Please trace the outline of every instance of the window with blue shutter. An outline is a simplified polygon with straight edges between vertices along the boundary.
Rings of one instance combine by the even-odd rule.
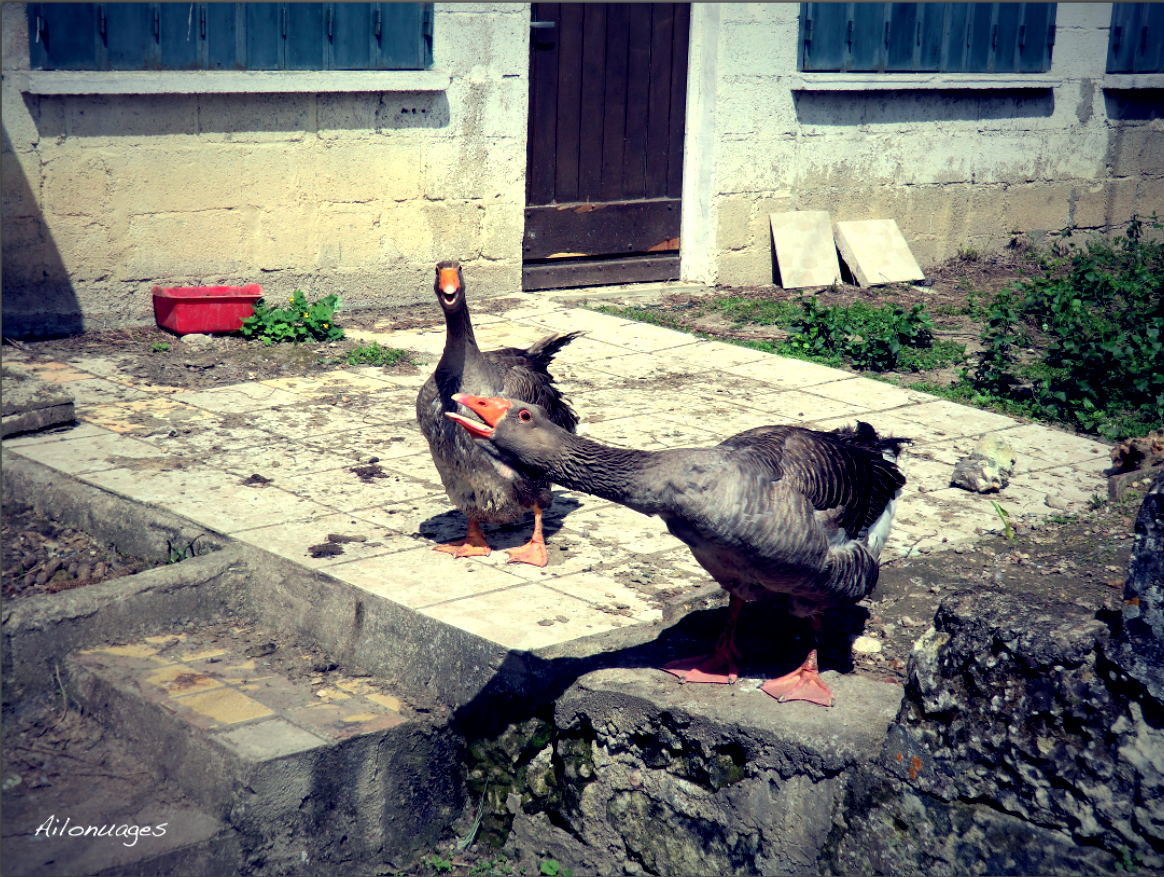
[[[432,3],[216,3],[28,3],[31,67],[38,70],[414,70],[432,67]]]
[[[1164,3],[1113,3],[1106,69],[1107,73],[1164,73]]]
[[[862,3],[801,3],[798,69],[807,72],[858,72],[881,73],[938,72],[989,73],[1036,73],[1049,71],[1055,31],[1056,3]]]

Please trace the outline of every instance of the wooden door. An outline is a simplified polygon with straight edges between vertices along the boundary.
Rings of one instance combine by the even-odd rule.
[[[531,71],[523,275],[523,289],[547,289],[574,286],[679,279],[679,237],[690,5],[683,3],[533,3],[532,8]]]

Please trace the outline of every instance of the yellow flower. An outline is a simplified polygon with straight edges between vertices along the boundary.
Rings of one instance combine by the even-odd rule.
[[[308,313],[306,312],[303,313],[303,318],[306,319],[308,318]]]
[[[328,329],[329,328],[329,324],[328,323],[324,323],[323,326],[324,329]]]

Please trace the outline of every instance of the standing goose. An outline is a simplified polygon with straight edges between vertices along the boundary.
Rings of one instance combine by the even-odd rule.
[[[416,410],[419,425],[429,444],[432,457],[451,502],[469,518],[466,538],[434,548],[460,557],[489,555],[491,551],[479,522],[509,523],[532,507],[535,517],[534,535],[525,546],[508,550],[510,561],[545,566],[548,560],[543,535],[542,512],[552,501],[550,480],[540,475],[527,476],[504,466],[444,415],[459,410],[453,396],[459,393],[501,395],[540,405],[547,420],[568,434],[577,426],[577,418],[556,387],[547,369],[555,354],[582,332],[548,336],[527,349],[507,348],[482,354],[477,346],[467,306],[461,268],[457,261],[443,261],[436,266],[435,291],[445,317],[447,330],[444,350],[435,370],[418,394]]]
[[[869,424],[828,432],[785,426],[758,427],[734,436],[712,448],[651,451],[614,448],[571,434],[555,426],[545,410],[522,401],[458,395],[454,398],[485,422],[450,413],[498,462],[531,475],[537,473],[565,487],[587,492],[663,519],[671,533],[686,543],[697,560],[730,595],[728,623],[711,654],[677,661],[662,668],[689,682],[732,683],[738,677],[735,631],[742,606],[768,592],[788,595],[792,615],[811,618],[815,640],[801,668],[764,684],[762,690],[781,701],[802,700],[831,707],[834,695],[819,676],[816,645],[823,611],[855,603],[872,591],[879,574],[878,556],[888,536],[898,496],[906,480],[894,461],[907,439],[880,438]]]

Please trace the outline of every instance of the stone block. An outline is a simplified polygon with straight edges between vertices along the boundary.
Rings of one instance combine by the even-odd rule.
[[[716,169],[721,194],[742,193],[752,193],[760,191],[787,191],[793,188],[795,183],[796,147],[791,141],[759,139],[752,137],[725,137],[719,141]]]
[[[32,96],[27,97],[21,92],[17,76],[5,76],[0,86],[0,102],[3,118],[3,133],[0,151],[7,152],[29,152],[39,143],[43,131],[48,136],[35,117],[44,101]],[[8,9],[9,5],[4,3],[3,8]]]
[[[885,219],[877,220],[838,222],[834,224],[837,247],[859,285],[863,286],[924,279],[924,275],[913,256],[895,221]]]
[[[324,93],[317,96],[317,126],[319,137],[325,140],[343,139],[348,140],[369,137],[374,134],[376,126],[376,114],[380,104],[380,93]]]
[[[117,161],[109,155],[91,150],[71,149],[56,150],[54,156],[44,165],[44,209],[48,215],[90,215],[108,212],[111,198],[111,185],[115,178],[111,171]],[[143,190],[148,190],[151,180],[147,179],[138,181],[135,185]],[[132,185],[127,180],[124,185]]]
[[[38,156],[34,153],[3,152],[0,156],[0,177],[2,177],[2,207],[0,213],[4,219],[23,217],[35,217],[40,215],[39,196],[41,189],[40,164]]]
[[[1119,177],[1151,173],[1159,173],[1164,164],[1164,131],[1154,126],[1133,126],[1125,124],[1123,126],[1111,129],[1108,133],[1108,146],[1107,163],[1113,175]]]
[[[110,265],[123,259],[127,241],[113,233],[109,225],[98,217],[58,215],[50,218],[47,224],[49,236],[63,269],[63,276],[73,281],[86,282],[105,279],[109,275]]]
[[[421,210],[431,230],[432,237],[440,253],[432,253],[431,258],[442,259],[457,258],[466,263],[477,258],[481,254],[483,206],[472,202],[438,202],[424,205]]]
[[[80,145],[86,147],[124,147],[156,144],[162,136],[177,138],[172,144],[177,147],[182,138],[196,139],[199,132],[198,95],[69,95],[65,100],[67,134],[78,139]]]
[[[765,242],[765,247],[754,246],[741,250],[721,253],[719,259],[717,283],[726,286],[745,286],[768,285],[773,283],[773,267],[770,255],[770,249]]]
[[[491,260],[515,260],[520,263],[522,256],[522,244],[524,229],[524,213],[521,204],[494,205],[484,211],[482,222],[482,244],[481,253],[484,258]]]
[[[432,262],[455,256],[444,254],[434,257],[434,234],[429,213],[421,201],[393,205],[384,210],[381,215],[382,238],[381,243],[383,257],[394,264],[405,265],[423,262],[430,271]]]
[[[424,145],[424,167],[423,184],[425,197],[434,200],[456,200],[507,198],[524,204],[526,161],[524,140],[513,138],[498,139],[440,138],[432,140]]]
[[[798,29],[795,21],[735,21],[725,17],[721,25],[721,39],[719,53],[719,74],[724,77],[753,76],[761,75],[777,84],[778,77],[770,75],[771,71],[796,70],[796,62]],[[792,95],[785,84],[783,90],[791,108]],[[720,100],[727,96],[721,94]]]
[[[1003,223],[1025,232],[1040,231],[1057,231],[1067,227],[1070,219],[1069,211],[1072,187],[1065,185],[1024,185],[1008,187],[1008,204]],[[999,222],[996,214],[995,222]]]
[[[2,42],[2,70],[27,70],[29,65],[28,40],[29,36],[26,9],[23,4],[2,4],[2,29],[0,35]],[[5,115],[7,122],[7,111]]]
[[[1070,225],[1085,229],[1118,226],[1127,221],[1136,209],[1136,192],[1138,180],[1128,178],[1096,182],[1076,186],[1073,194]]]
[[[381,256],[380,210],[374,207],[322,205],[318,211],[316,239],[318,246],[318,266],[327,268],[350,267],[379,263]]]
[[[3,368],[2,436],[7,436],[36,431],[75,421],[74,396],[59,384],[39,380],[30,372],[17,366],[5,364]]]
[[[146,214],[130,217],[126,260],[117,267],[119,279],[150,278],[186,274],[249,272],[252,262],[251,248],[244,211],[216,209],[185,213]]]
[[[824,286],[840,282],[840,269],[828,211],[806,211],[770,214],[772,237],[775,245],[782,286],[787,289],[811,286]]]
[[[737,197],[720,199],[717,211],[717,229],[716,244],[721,250],[740,250],[749,243],[748,228],[753,208],[752,202],[747,199]]]
[[[4,286],[4,307],[9,308],[11,288],[23,284],[38,283],[44,278],[46,258],[45,229],[40,219],[34,217],[22,218],[5,218],[0,237],[0,248]]]
[[[258,217],[254,246],[255,266],[264,271],[284,269],[315,269],[316,237],[316,204],[306,203],[291,212],[276,209],[261,211]]]
[[[300,141],[316,129],[316,96],[307,94],[288,93],[284,94],[197,94],[198,108],[199,139],[205,141],[222,141],[243,143]]]
[[[352,203],[374,201],[403,201],[418,197],[421,193],[421,150],[417,144],[396,144],[379,140],[328,146],[318,153],[314,183],[314,197],[321,201],[336,203]]]

